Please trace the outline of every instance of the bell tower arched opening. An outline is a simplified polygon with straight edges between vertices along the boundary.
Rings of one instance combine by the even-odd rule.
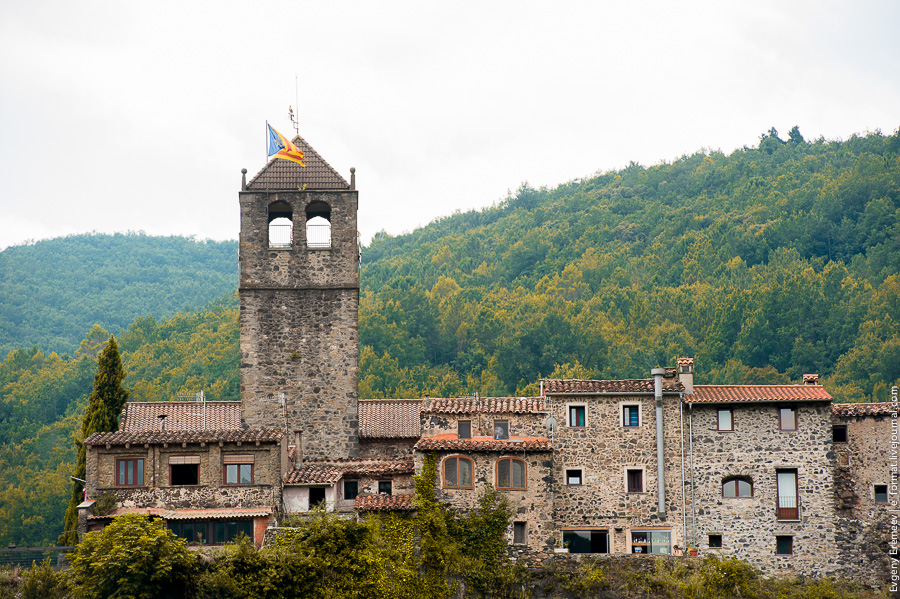
[[[292,247],[293,230],[292,209],[290,205],[283,201],[276,201],[268,206],[268,232],[269,248],[274,249],[288,249]]]
[[[320,201],[314,201],[309,204],[306,209],[306,223],[307,247],[313,249],[324,249],[331,248],[331,211],[330,207],[327,203]]]

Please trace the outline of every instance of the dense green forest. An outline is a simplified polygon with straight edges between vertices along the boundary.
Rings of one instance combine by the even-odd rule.
[[[844,141],[805,141],[795,128],[784,142],[773,129],[756,146],[728,154],[706,151],[648,168],[637,164],[544,190],[525,185],[492,208],[447,216],[407,235],[379,234],[363,252],[360,322],[360,396],[366,398],[537,393],[539,377],[647,377],[652,366],[671,365],[677,356],[696,357],[696,383],[796,382],[804,372],[818,372],[826,388],[840,401],[886,400],[890,385],[900,382],[900,134],[855,136]],[[237,264],[236,245],[165,240],[182,249],[168,254],[182,276],[144,275],[128,244],[153,247],[153,237],[128,235],[68,238],[0,251],[3,277],[0,309],[33,310],[43,332],[23,336],[0,366],[0,545],[50,543],[60,534],[75,454],[75,437],[97,367],[96,357],[110,330],[117,334],[132,401],[162,400],[203,389],[210,399],[239,399],[238,309],[234,288]],[[23,273],[43,262],[27,255],[64,241],[116,243],[118,266],[102,267],[120,276],[107,278],[105,296],[66,275],[44,274],[40,299],[29,285],[8,281],[5,273]],[[129,286],[151,278],[159,299],[170,281],[191,279],[196,291],[169,290],[171,303],[145,298]],[[58,323],[79,327],[76,336],[56,346]],[[100,253],[78,256],[72,246],[66,261],[97,265]],[[201,309],[174,314],[181,304],[221,296]],[[111,297],[137,297],[130,306],[111,306]],[[120,324],[98,318],[116,308]],[[65,315],[69,293],[79,318]],[[203,270],[203,260],[223,266],[212,274]]]
[[[96,323],[115,333],[129,325],[136,316],[149,314],[164,318],[187,309],[195,309],[234,290],[237,282],[237,242],[198,241],[181,237],[153,237],[137,233],[111,235],[99,234],[76,235],[7,248],[0,253],[0,357],[19,347],[37,345],[46,351],[73,353],[86,330]]]

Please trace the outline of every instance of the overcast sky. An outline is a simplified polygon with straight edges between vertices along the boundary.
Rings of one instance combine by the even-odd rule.
[[[454,211],[490,206],[526,181],[535,186],[551,186],[636,162],[649,166],[706,148],[726,151],[758,143],[759,135],[774,125],[785,139],[793,124],[808,138],[836,139],[879,129],[890,135],[900,124],[900,3],[893,1],[773,1],[467,2],[380,1],[200,2],[47,1],[0,3],[0,246],[88,231],[193,235],[201,239],[237,239],[240,168],[255,174],[266,162],[265,120],[286,135],[293,135],[287,107],[298,109],[301,135],[346,178],[355,165],[360,196],[359,226],[366,241],[380,229],[396,235]]]

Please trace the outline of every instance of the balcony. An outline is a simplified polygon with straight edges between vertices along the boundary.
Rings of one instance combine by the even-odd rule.
[[[776,514],[777,520],[799,520],[799,496],[779,496]]]

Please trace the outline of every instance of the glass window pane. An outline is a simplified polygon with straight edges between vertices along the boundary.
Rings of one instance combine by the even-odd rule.
[[[744,480],[737,480],[738,492],[738,497],[752,497],[752,487],[750,483]]]
[[[134,460],[127,460],[127,485],[134,485]]]
[[[503,459],[498,464],[498,488],[510,488],[510,459]]]
[[[126,480],[125,472],[126,468],[126,463],[124,460],[120,460],[118,464],[119,467],[118,482],[119,485],[124,485]]]
[[[458,458],[448,458],[444,464],[444,472],[445,486],[460,486],[460,484],[457,472],[457,468]]]
[[[251,540],[253,540],[253,520],[244,520],[239,522],[239,531],[245,535]]]
[[[472,462],[466,459],[459,459],[459,486],[469,487],[473,485],[473,477]]]
[[[240,482],[243,484],[248,484],[252,483],[252,465],[248,464],[240,464]]]
[[[358,481],[344,481],[344,500],[354,500],[358,495]]]
[[[143,479],[144,475],[143,471],[144,461],[143,459],[136,460],[137,464],[137,474],[135,484],[142,485],[143,483]]]
[[[215,544],[223,544],[229,541],[226,534],[226,525],[224,521],[219,521],[215,523]]]
[[[563,531],[563,542],[564,546],[569,548],[570,553],[591,553],[591,536],[590,531]]]
[[[525,488],[525,463],[514,459],[512,462],[513,484],[513,488]]]
[[[724,409],[718,411],[718,429],[728,431],[732,430],[732,414],[731,410]]]
[[[471,421],[458,421],[458,438],[471,438]]]
[[[656,554],[663,554],[667,555],[670,554],[670,532],[666,531],[650,531],[650,541],[651,547],[650,552]]]
[[[794,430],[797,428],[796,421],[796,411],[792,408],[780,408],[781,428],[785,430]]]
[[[238,479],[237,464],[228,464],[225,466],[226,484],[236,484]]]
[[[508,421],[504,420],[498,420],[494,422],[494,427],[495,439],[504,440],[509,438],[508,425]]]
[[[731,498],[736,497],[736,481],[731,480],[725,482],[723,486],[723,497],[727,498]]]

